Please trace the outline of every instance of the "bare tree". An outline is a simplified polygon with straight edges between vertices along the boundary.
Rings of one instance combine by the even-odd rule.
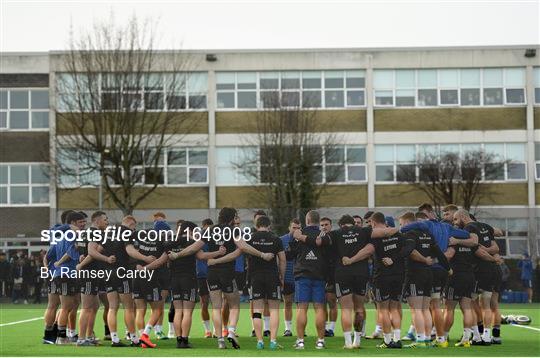
[[[483,180],[503,180],[505,167],[511,163],[501,159],[497,156],[481,150],[474,150],[461,154],[454,152],[445,152],[440,154],[426,153],[420,155],[416,164],[399,165],[397,169],[398,181],[406,182],[412,185],[412,190],[419,190],[426,194],[438,212],[442,206],[449,204],[456,204],[468,210],[477,206],[482,199],[490,198],[497,193],[492,186],[484,185]]]
[[[178,51],[156,52],[156,33],[150,21],[141,21],[134,17],[125,26],[117,25],[112,17],[107,22],[95,22],[92,30],[77,37],[72,35],[69,50],[58,59],[66,72],[57,74],[58,107],[57,112],[58,151],[57,170],[60,177],[75,185],[99,185],[110,200],[127,215],[163,182],[163,157],[166,149],[179,143],[183,136],[191,131],[202,114],[195,112],[186,113],[185,108],[206,108],[206,94],[192,95],[188,98],[186,94],[187,83],[194,81],[186,69],[193,66],[191,57]]]
[[[296,104],[285,103],[283,95],[275,91],[264,99],[264,110],[257,111],[250,122],[254,124],[252,130],[256,135],[248,140],[253,149],[245,154],[245,160],[234,165],[239,169],[255,184],[260,199],[265,202],[273,221],[276,232],[286,232],[290,219],[295,218],[302,218],[308,210],[318,207],[318,203],[322,193],[327,189],[328,184],[337,181],[344,181],[344,166],[324,165],[325,161],[336,163],[340,161],[337,145],[338,140],[334,134],[322,132],[331,126],[331,120],[325,123],[326,128],[322,128],[317,118],[317,109],[303,108]]]

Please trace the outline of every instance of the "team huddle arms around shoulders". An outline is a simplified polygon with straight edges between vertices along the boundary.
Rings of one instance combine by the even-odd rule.
[[[218,349],[240,348],[237,331],[240,314],[240,295],[245,285],[249,294],[250,316],[257,349],[283,349],[278,342],[281,302],[284,302],[285,336],[292,336],[292,301],[296,303],[296,339],[293,349],[304,349],[309,306],[313,307],[316,332],[315,349],[326,349],[325,337],[333,337],[339,306],[345,350],[360,348],[362,338],[383,338],[378,349],[449,347],[448,333],[454,324],[454,309],[459,303],[463,316],[463,334],[454,346],[466,348],[475,345],[501,344],[498,299],[501,282],[501,259],[495,237],[502,234],[500,230],[478,221],[465,210],[451,205],[445,207],[443,220],[438,220],[430,204],[424,204],[415,212],[407,212],[399,217],[399,229],[393,219],[379,212],[368,212],[364,217],[343,215],[332,231],[332,221],[313,210],[306,213],[303,228],[298,219],[291,219],[288,233],[280,238],[273,232],[270,218],[261,209],[254,214],[253,227],[241,227],[238,212],[233,208],[221,208],[215,225],[211,219],[205,219],[200,227],[192,221],[178,220],[173,231],[162,212],[154,213],[153,229],[136,231],[137,221],[132,215],[125,216],[115,231],[122,239],[106,239],[110,226],[106,213],[101,211],[93,212],[87,229],[88,218],[84,212],[70,210],[62,213],[62,223],[51,228],[51,233],[82,233],[77,240],[65,239],[52,241],[44,261],[49,286],[43,343],[50,344],[88,346],[103,345],[93,332],[100,303],[104,307],[103,321],[106,337],[112,347],[158,348],[151,335],[158,339],[176,339],[176,348],[193,348],[189,339],[195,306],[199,301],[206,338],[216,339]],[[366,337],[366,303],[371,300],[375,303],[377,325],[374,334]],[[405,303],[409,306],[412,319],[408,332],[401,336],[402,310]],[[170,300],[168,336],[163,331],[164,309]],[[125,333],[118,330],[118,316],[125,322]],[[150,231],[158,239],[150,240]],[[268,335],[269,341],[266,347],[264,340]]]

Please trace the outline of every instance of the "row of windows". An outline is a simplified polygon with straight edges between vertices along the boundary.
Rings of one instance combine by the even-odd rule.
[[[44,164],[0,164],[0,205],[44,204],[49,203],[49,187],[48,166]]]
[[[533,82],[535,89],[535,102],[536,104],[540,104],[540,67],[537,67],[533,69]]]
[[[365,106],[365,70],[340,70],[338,71],[295,71],[273,72],[216,72],[217,109],[245,109],[286,107],[307,108],[336,108]]]
[[[127,75],[122,76],[113,74],[107,74],[92,76],[81,74],[59,74],[57,80],[58,102],[58,111],[63,112],[91,111],[100,108],[104,110],[116,110],[120,109],[158,111],[168,111],[205,109],[207,105],[207,87],[208,77],[206,72],[195,72],[191,73],[150,73],[139,78]]]
[[[482,106],[521,105],[526,103],[525,90],[525,68],[491,68],[489,69],[433,69],[411,70],[374,70],[374,94],[376,106],[418,107],[439,106]]]
[[[536,169],[536,179],[539,180],[540,180],[540,143],[536,143],[535,146],[535,151]]]
[[[524,143],[488,143],[484,144],[450,144],[418,145],[413,144],[407,145],[375,145],[376,178],[376,182],[405,182],[410,181],[410,173],[415,173],[418,180],[422,175],[422,168],[417,164],[427,155],[443,155],[446,153],[454,153],[462,155],[465,153],[476,152],[483,150],[491,156],[494,162],[505,162],[504,165],[499,165],[493,170],[489,170],[487,175],[483,174],[483,180],[526,180],[527,176],[526,171],[526,161],[525,150],[526,148]]]
[[[49,128],[49,94],[47,89],[0,89],[0,129],[26,130],[37,129],[37,130]]]
[[[498,245],[502,256],[520,256],[525,252],[531,252],[529,245],[528,235],[529,231],[528,225],[529,221],[527,218],[481,218],[479,220],[487,223],[494,227],[502,229],[505,233],[505,237],[496,239]]]

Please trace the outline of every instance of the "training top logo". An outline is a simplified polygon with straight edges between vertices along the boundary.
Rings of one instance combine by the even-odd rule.
[[[308,253],[305,258],[307,260],[318,260],[317,256],[316,256],[312,250],[309,252]]]

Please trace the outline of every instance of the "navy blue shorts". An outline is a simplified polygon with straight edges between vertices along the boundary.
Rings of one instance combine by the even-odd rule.
[[[295,280],[295,303],[308,303],[310,302],[324,304],[325,302],[325,286],[326,282],[323,280],[312,279],[306,278],[299,278]]]
[[[524,288],[532,288],[532,280],[522,280],[522,285],[523,283]]]

